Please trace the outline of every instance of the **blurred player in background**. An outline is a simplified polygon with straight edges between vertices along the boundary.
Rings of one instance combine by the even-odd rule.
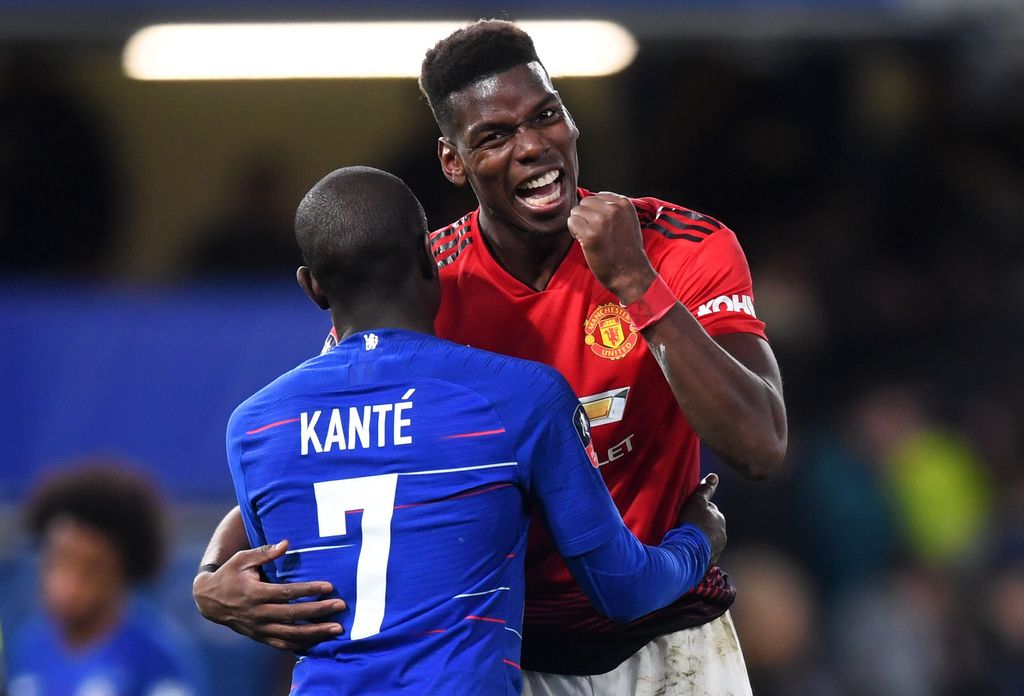
[[[144,480],[112,465],[91,465],[57,474],[36,491],[28,504],[27,523],[41,545],[41,583],[45,613],[11,635],[8,647],[9,696],[201,696],[206,693],[200,666],[180,636],[158,614],[145,608],[134,596],[135,587],[157,575],[162,555],[162,511],[153,488]]]
[[[287,537],[291,550],[264,570],[276,582],[330,579],[339,592],[354,601],[338,618],[346,632],[301,652],[294,669],[292,694],[332,693],[503,694],[519,690],[524,555],[531,507],[540,511],[560,552],[598,610],[619,620],[633,620],[678,598],[698,583],[725,542],[724,518],[708,500],[716,484],[706,482],[680,513],[685,525],[670,530],[659,547],[643,547],[624,525],[595,466],[586,413],[560,374],[548,367],[458,345],[432,337],[440,290],[435,263],[427,247],[426,216],[412,192],[398,178],[374,168],[350,167],[330,173],[305,196],[296,215],[296,237],[306,263],[297,273],[300,283],[315,304],[330,311],[341,343],[276,379],[237,408],[228,425],[228,458],[248,536],[254,546]]]
[[[673,524],[680,505],[699,485],[701,439],[732,469],[751,479],[764,479],[782,463],[788,438],[780,372],[755,311],[749,269],[734,233],[717,220],[681,206],[651,198],[630,198],[578,188],[577,129],[537,56],[531,38],[507,21],[480,21],[450,35],[427,54],[419,81],[441,131],[438,152],[443,173],[455,186],[471,185],[480,207],[431,236],[444,292],[435,327],[439,336],[476,347],[548,363],[565,376],[592,419],[594,444],[605,481],[628,527],[645,543],[655,543]],[[716,565],[687,596],[639,621],[618,626],[598,614],[575,583],[544,532],[535,525],[527,556],[527,592],[523,653],[525,694],[747,694],[751,690],[728,610],[735,596],[735,586]],[[329,636],[338,624],[297,625],[293,621],[330,613],[338,600],[311,602],[300,611],[273,603],[326,589],[329,584],[298,584],[287,591],[259,586],[255,568],[277,551],[243,551],[229,567],[197,576],[193,592],[204,615],[274,646],[301,644]],[[205,557],[213,569],[246,544],[235,512],[218,527]]]

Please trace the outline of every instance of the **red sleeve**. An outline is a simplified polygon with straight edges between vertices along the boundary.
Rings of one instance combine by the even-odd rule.
[[[766,339],[765,324],[756,317],[751,275],[745,256],[734,233],[724,226],[696,242],[683,239],[666,241],[664,254],[656,268],[681,301],[711,336],[732,333],[751,333]]]

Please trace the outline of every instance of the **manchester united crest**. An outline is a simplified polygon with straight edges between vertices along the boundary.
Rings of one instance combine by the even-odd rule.
[[[621,359],[633,349],[639,340],[636,327],[627,311],[619,305],[614,303],[598,305],[584,324],[585,342],[597,356],[612,360]]]

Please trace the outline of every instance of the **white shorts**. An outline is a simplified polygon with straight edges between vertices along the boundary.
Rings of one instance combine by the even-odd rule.
[[[523,672],[523,696],[753,696],[738,639],[729,612],[704,625],[661,636],[650,642],[612,671],[600,675],[586,676],[572,676],[527,671]]]

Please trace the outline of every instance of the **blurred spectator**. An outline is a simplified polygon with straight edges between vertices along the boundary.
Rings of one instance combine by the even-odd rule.
[[[147,482],[113,465],[91,465],[62,472],[40,486],[29,500],[26,519],[30,530],[41,544],[40,581],[45,612],[11,635],[8,652],[10,696],[202,696],[204,692],[197,661],[189,654],[184,641],[159,613],[145,607],[132,590],[157,574],[163,553],[162,514],[155,492]]]
[[[257,154],[240,166],[226,210],[220,217],[201,231],[193,265],[193,271],[205,275],[241,275],[260,274],[278,276],[291,274],[301,263],[293,231],[294,201],[286,189],[283,163],[272,157]]]
[[[816,447],[809,452],[796,483],[806,518],[798,527],[807,530],[807,561],[826,593],[827,643],[834,646],[824,665],[841,684],[842,693],[872,696],[925,696],[974,692],[997,693],[981,665],[992,661],[975,646],[974,628],[981,614],[973,584],[967,581],[981,559],[995,515],[988,469],[973,447],[954,429],[940,424],[924,389],[905,380],[883,380],[865,385],[844,411],[835,434],[820,436]],[[985,577],[978,586],[987,587],[991,580]]]
[[[914,560],[932,567],[949,568],[966,559],[978,546],[992,514],[990,484],[982,463],[960,435],[934,422],[926,407],[921,390],[901,385],[885,385],[868,393],[857,409],[858,429],[876,465],[882,467],[882,480]]]
[[[978,684],[988,692],[1016,696],[1024,695],[1024,475],[1019,473],[1004,484],[1005,498],[999,526],[988,560],[971,586],[987,588],[982,592],[970,591],[966,604],[979,625],[980,637],[972,655],[972,686]]]
[[[828,639],[835,649],[829,657],[841,679],[845,693],[861,696],[936,696],[954,693],[948,689],[957,666],[950,658],[948,630],[952,627],[952,596],[949,578],[916,569],[892,572],[884,581],[864,585],[833,613]]]
[[[991,590],[988,595],[983,617],[988,639],[985,647],[983,669],[989,672],[1000,694],[1024,694],[1024,540],[1017,540],[1017,548],[1009,550],[998,561],[991,579]]]
[[[819,619],[819,609],[811,580],[797,563],[771,547],[740,547],[728,550],[728,565],[740,591],[732,609],[754,691],[759,696],[833,696],[841,693],[835,681],[821,665]]]
[[[115,222],[115,187],[110,146],[93,112],[62,82],[64,63],[36,47],[13,50],[0,61],[0,271],[29,272],[43,270],[67,273],[93,274],[106,255]]]
[[[807,544],[802,549],[807,567],[822,589],[823,599],[828,607],[847,592],[881,576],[894,559],[900,534],[894,523],[894,516],[875,469],[869,462],[856,430],[847,426],[821,432],[801,462],[801,473],[793,482],[798,500],[797,507],[805,517],[794,527],[802,532]]]

